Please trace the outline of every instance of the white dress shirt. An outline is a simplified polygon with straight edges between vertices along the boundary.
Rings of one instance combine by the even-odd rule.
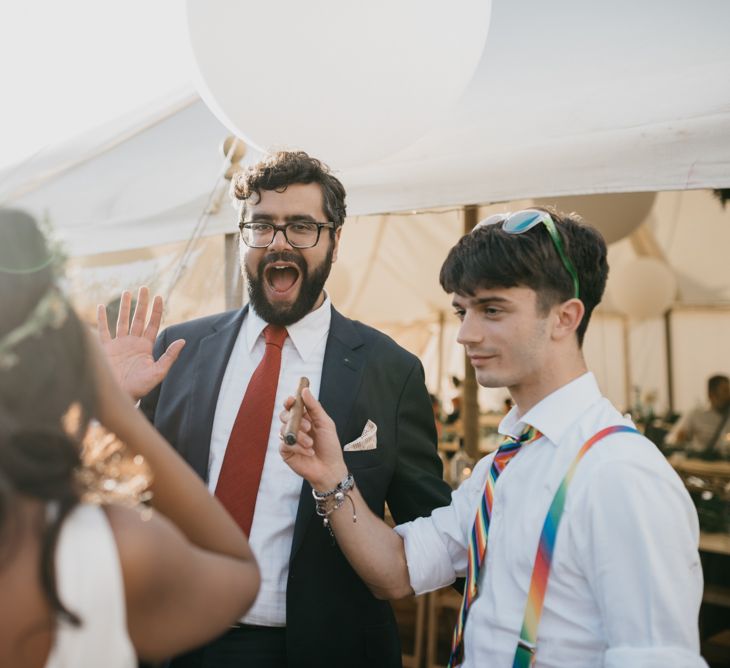
[[[581,460],[570,486],[557,538],[537,640],[536,666],[543,668],[691,668],[706,666],[699,654],[698,615],[703,585],[698,550],[699,530],[695,509],[681,481],[652,442],[637,434],[617,433],[598,442]],[[587,373],[546,397],[519,420],[516,407],[501,421],[499,433],[518,436],[528,423],[538,429],[544,437],[522,447],[497,480],[486,555],[479,578],[479,594],[469,611],[464,632],[464,668],[511,668],[522,622],[538,541],[548,508],[560,483],[581,446],[601,428],[618,424],[631,425],[600,393],[593,375]],[[404,539],[411,584],[417,594],[437,589],[466,574],[468,540],[493,458],[492,454],[478,462],[473,473],[452,495],[452,503],[425,517],[395,528]]]
[[[285,399],[295,393],[301,376],[306,376],[310,382],[310,389],[315,397],[319,396],[322,368],[331,317],[331,302],[327,296],[322,306],[287,328],[288,336],[283,346],[280,372],[273,413],[269,418],[271,427],[249,541],[252,550],[257,557],[261,575],[261,587],[255,603],[241,622],[265,626],[286,626],[286,587],[293,532],[303,480],[280,457],[279,418]],[[262,333],[267,324],[250,305],[229,359],[218,397],[212,431],[208,475],[208,489],[214,494],[232,428],[250,379],[263,357],[265,344]]]

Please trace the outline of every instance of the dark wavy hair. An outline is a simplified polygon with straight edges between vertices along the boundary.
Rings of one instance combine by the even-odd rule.
[[[81,440],[93,413],[95,396],[93,373],[86,349],[84,326],[69,305],[68,315],[60,327],[45,327],[35,335],[27,337],[11,349],[17,360],[13,365],[0,366],[0,542],[2,563],[12,555],[19,500],[21,496],[43,502],[48,509],[41,535],[40,582],[52,609],[76,624],[80,623],[78,617],[64,606],[58,595],[55,574],[55,550],[62,523],[78,503],[82,492],[77,475],[80,466]],[[57,290],[56,262],[49,262],[51,251],[35,220],[23,211],[0,209],[0,328],[0,340],[27,320],[40,300],[51,290]]]
[[[343,185],[331,172],[328,166],[302,151],[281,151],[272,154],[256,164],[248,167],[234,176],[231,185],[231,197],[243,202],[240,213],[241,221],[245,213],[246,202],[254,196],[260,199],[262,191],[273,191],[284,192],[289,185],[316,183],[320,185],[323,196],[323,208],[329,222],[334,223],[336,228],[344,224],[346,213],[346,193]]]
[[[472,296],[478,288],[505,288],[521,286],[530,288],[537,293],[538,306],[544,315],[553,306],[574,297],[574,290],[571,277],[562,262],[547,230],[541,223],[523,234],[510,234],[501,230],[501,223],[481,227],[462,237],[449,253],[441,269],[440,282],[445,292]],[[562,239],[566,254],[571,260],[577,272],[580,286],[580,298],[586,310],[577,331],[578,343],[581,347],[592,312],[602,299],[608,274],[607,251],[604,239],[596,229],[583,224],[577,216],[564,214],[548,208],[537,208],[550,214]]]

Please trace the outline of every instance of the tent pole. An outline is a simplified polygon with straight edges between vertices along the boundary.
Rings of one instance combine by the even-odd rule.
[[[224,241],[224,274],[225,306],[227,310],[240,308],[243,304],[243,281],[239,258],[238,237],[238,233],[226,233]]]
[[[632,406],[632,389],[631,366],[630,356],[631,352],[630,345],[630,324],[629,317],[624,315],[622,319],[624,358],[624,374],[625,396],[625,405],[630,412]]]
[[[469,456],[476,460],[480,458],[479,447],[479,410],[477,398],[477,383],[474,369],[464,351],[464,381],[462,385],[462,422],[464,449]],[[474,205],[464,206],[464,233],[468,234],[478,222],[478,208]]]
[[[443,311],[439,311],[438,316],[438,335],[437,372],[437,382],[436,393],[440,406],[443,402],[443,384],[444,356],[443,352],[444,340],[445,314]]]
[[[671,319],[672,309],[670,308],[664,313],[665,337],[665,343],[667,378],[668,406],[668,414],[674,414],[674,392],[673,369],[672,331],[671,324]]]

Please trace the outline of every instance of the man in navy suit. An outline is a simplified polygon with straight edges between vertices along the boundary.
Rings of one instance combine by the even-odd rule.
[[[271,428],[248,537],[262,569],[262,588],[257,602],[242,622],[214,643],[173,660],[173,668],[221,668],[247,666],[266,668],[338,666],[387,668],[401,666],[401,650],[390,604],[376,599],[348,563],[316,512],[310,486],[287,467],[279,457],[279,412],[301,376],[309,377],[311,390],[335,421],[349,470],[356,474],[358,488],[372,511],[382,518],[386,501],[396,522],[406,522],[450,501],[450,490],[442,480],[433,415],[420,361],[379,331],[340,315],[332,306],[324,286],[337,255],[345,216],[345,189],[324,164],[302,152],[278,152],[238,175],[232,185],[232,195],[240,201],[241,265],[247,279],[250,304],[245,308],[173,326],[157,337],[163,303],[157,297],[146,329],[147,291],[142,289],[129,336],[124,331],[106,345],[108,355],[128,391],[141,401],[141,409],[215,492],[232,429],[251,376],[265,353],[262,333],[268,324],[286,328],[274,412],[260,417]],[[126,293],[121,305],[128,313],[130,296]]]

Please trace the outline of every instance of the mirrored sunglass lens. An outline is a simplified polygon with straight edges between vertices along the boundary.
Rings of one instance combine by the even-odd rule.
[[[478,222],[473,229],[474,230],[487,226],[496,224],[502,222],[508,214],[493,214],[488,217]]]
[[[527,231],[542,221],[545,215],[542,211],[526,210],[517,212],[509,217],[504,223],[503,228],[506,232],[514,234],[519,234]]]

